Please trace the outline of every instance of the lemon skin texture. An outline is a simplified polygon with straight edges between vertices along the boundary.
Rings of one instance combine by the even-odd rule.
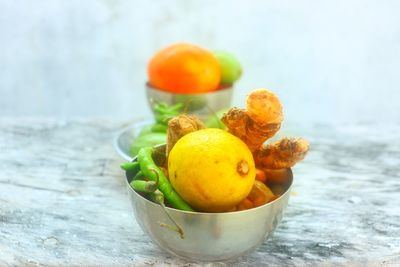
[[[221,129],[203,129],[186,135],[179,140],[172,149],[168,157],[168,169],[170,182],[179,195],[194,208],[199,211],[212,212],[220,212],[227,211],[232,208],[244,199],[249,193],[254,183],[255,177],[255,166],[253,157],[251,152],[244,142],[235,136]]]

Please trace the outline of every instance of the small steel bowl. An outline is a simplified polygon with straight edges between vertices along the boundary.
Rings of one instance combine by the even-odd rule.
[[[136,219],[141,228],[149,235],[152,240],[164,250],[172,254],[189,260],[208,261],[218,261],[232,259],[246,254],[256,249],[267,239],[271,236],[281,219],[282,214],[288,203],[293,179],[292,171],[288,168],[284,175],[285,182],[280,185],[284,192],[278,199],[259,207],[243,211],[220,213],[188,212],[166,207],[167,212],[180,227],[184,235],[183,239],[176,231],[164,226],[173,224],[161,206],[148,200],[133,190],[129,184],[131,177],[127,174],[126,185]],[[153,155],[165,155],[165,145],[157,147],[159,153]]]
[[[203,119],[207,117],[215,112],[225,109],[229,108],[231,104],[233,92],[233,87],[223,87],[218,89],[214,91],[204,93],[192,94],[183,94],[173,93],[161,90],[153,87],[147,83],[146,86],[146,93],[149,105],[154,113],[154,104],[160,102],[164,102],[170,105],[181,103],[185,104],[185,111],[190,114],[194,114]]]
[[[151,125],[155,122],[151,119],[147,120],[144,120],[136,122],[128,127],[124,128],[117,132],[114,138],[113,143],[114,148],[119,155],[123,158],[128,161],[132,161],[133,157],[131,157],[130,150],[132,145],[137,138],[139,134],[143,127]]]

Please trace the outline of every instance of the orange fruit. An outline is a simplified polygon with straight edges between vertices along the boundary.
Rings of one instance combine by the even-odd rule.
[[[148,75],[150,85],[161,90],[177,93],[200,93],[215,90],[219,85],[221,77],[219,62],[213,54],[207,50],[195,45],[186,43],[178,43],[163,49],[154,55],[148,65]]]
[[[248,196],[247,197],[248,200],[252,201],[255,207],[263,205],[271,201],[274,197],[274,193],[263,183],[257,180],[255,180],[254,184]]]

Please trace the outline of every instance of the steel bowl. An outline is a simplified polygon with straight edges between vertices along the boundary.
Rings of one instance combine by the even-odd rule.
[[[119,155],[123,158],[128,161],[132,161],[133,157],[131,157],[130,150],[132,145],[137,138],[139,134],[143,127],[151,125],[154,123],[154,120],[150,119],[146,120],[144,120],[136,122],[133,124],[127,127],[120,130],[116,133],[114,138],[113,143],[114,148]]]
[[[188,212],[166,207],[167,212],[183,231],[183,237],[166,226],[173,225],[173,223],[161,206],[150,201],[132,189],[128,182],[133,178],[127,174],[126,185],[136,219],[141,228],[149,235],[152,240],[164,250],[172,254],[189,260],[206,261],[218,261],[232,259],[246,254],[256,249],[266,240],[270,237],[281,220],[282,214],[288,203],[293,179],[292,171],[288,168],[284,173],[284,182],[278,185],[283,191],[281,196],[275,200],[262,206],[248,210],[242,211],[219,213]],[[153,155],[165,155],[165,144],[156,148],[160,152]]]
[[[216,112],[229,108],[231,104],[233,92],[233,87],[223,87],[218,89],[214,91],[204,93],[192,94],[183,94],[173,93],[161,90],[153,87],[147,83],[146,86],[146,93],[149,104],[154,114],[154,104],[160,102],[164,102],[170,105],[179,103],[183,103],[185,107],[185,111],[190,114],[194,114],[203,119]]]

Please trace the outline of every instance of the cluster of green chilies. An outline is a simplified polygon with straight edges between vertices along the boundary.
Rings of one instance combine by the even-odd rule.
[[[160,168],[155,163],[152,156],[154,149],[151,147],[147,147],[139,150],[137,157],[137,161],[125,163],[121,165],[121,168],[135,174],[130,184],[135,191],[146,193],[148,195],[149,199],[161,205],[164,205],[164,197],[172,207],[178,209],[186,211],[194,211],[178,194],[173,188],[168,179]]]
[[[158,103],[154,105],[154,106],[156,125],[155,123],[152,127],[152,131],[155,132],[166,132],[167,130],[167,125],[169,120],[174,117],[179,115],[184,106],[184,104],[182,103],[178,103],[169,107],[168,104],[164,103]]]

